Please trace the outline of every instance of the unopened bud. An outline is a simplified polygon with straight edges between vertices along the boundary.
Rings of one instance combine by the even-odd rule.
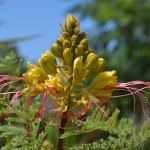
[[[45,57],[45,56],[49,57],[50,60],[51,58],[51,62],[56,65],[56,59],[52,53],[48,50],[44,52],[41,57]]]
[[[51,52],[47,51],[43,53],[41,58],[39,59],[38,64],[40,67],[41,68],[43,69],[45,73],[55,75],[57,73],[56,68],[56,60],[54,56]]]
[[[90,48],[86,51],[85,50],[84,57],[85,59],[90,53],[94,53],[94,50]]]
[[[76,22],[78,22],[77,18],[71,14],[68,14],[67,18],[72,26],[75,26],[76,24]]]
[[[76,69],[80,72],[78,73],[81,73],[83,69],[83,62],[81,57],[77,57],[74,61],[74,64],[73,69]]]
[[[70,33],[68,34],[72,35],[74,30],[74,25],[73,27],[68,19],[67,18],[65,22],[66,24],[66,30]]]
[[[77,35],[79,34],[80,30],[79,24],[74,30],[74,34]]]
[[[97,65],[95,68],[94,73],[97,73],[95,74],[103,72],[105,68],[106,64],[105,60],[102,58],[98,58]]]
[[[90,70],[94,68],[97,64],[96,62],[98,61],[98,56],[94,53],[90,53],[87,57],[84,63],[84,69],[87,70],[85,69],[90,69]]]
[[[88,47],[88,40],[87,39],[83,39],[80,43],[81,44],[85,47],[86,50]]]
[[[73,35],[71,38],[71,42],[72,46],[76,46],[78,40],[76,35]]]
[[[76,57],[81,56],[83,55],[84,51],[84,46],[80,44],[75,48],[75,51]]]
[[[66,50],[65,48],[63,52],[64,62],[67,66],[68,65],[72,64],[73,56],[73,54],[70,48],[66,48]]]
[[[53,44],[50,48],[50,49],[54,56],[55,56],[62,59],[63,57],[62,56],[63,52],[61,47],[57,44]]]
[[[89,87],[91,89],[102,89],[106,87],[109,88],[106,90],[109,90],[115,88],[116,84],[117,84],[117,80],[116,80],[117,78],[115,74],[116,74],[116,72],[114,69],[113,71],[105,72],[103,72],[97,75],[96,77],[92,82]]]
[[[63,43],[63,48],[65,49],[66,48],[70,48],[71,46],[71,44],[69,40],[64,40]]]
[[[60,46],[63,46],[63,39],[64,41],[63,37],[59,37],[56,39],[56,43]]]
[[[47,74],[39,67],[30,62],[28,62],[28,70],[29,68],[28,72],[23,74],[24,77],[26,77],[27,81],[29,84],[33,82],[34,81],[38,82],[39,83],[46,81],[44,80],[48,78]]]
[[[71,36],[68,32],[64,31],[62,31],[62,36],[66,39],[70,39],[71,37]]]

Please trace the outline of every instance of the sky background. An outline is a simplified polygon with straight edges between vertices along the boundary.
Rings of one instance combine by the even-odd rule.
[[[64,18],[67,14],[69,9],[75,5],[76,4],[81,2],[81,0],[3,0],[2,4],[0,6],[0,21],[2,21],[2,25],[0,27],[0,41],[4,40],[16,38],[33,35],[38,35],[38,38],[30,40],[17,43],[19,51],[20,56],[25,58],[25,63],[28,61],[32,61],[34,62],[38,60],[43,51],[48,50],[53,43],[55,43],[56,38],[60,36],[60,23],[63,23]],[[89,18],[87,19],[82,21],[81,24],[81,30],[84,31],[90,32],[91,29],[94,28],[94,24],[92,20]],[[76,14],[77,18],[78,17],[80,16]]]

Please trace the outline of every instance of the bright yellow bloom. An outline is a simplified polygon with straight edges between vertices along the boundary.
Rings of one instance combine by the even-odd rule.
[[[48,87],[56,90],[56,92],[60,93],[64,92],[63,78],[62,78],[60,74],[56,74],[55,76],[50,76],[48,77],[50,78],[45,80],[45,85]]]
[[[28,92],[29,89],[29,95],[33,96],[37,95],[46,91],[48,96],[55,101],[58,107],[56,110],[64,112],[65,111],[71,111],[79,106],[83,105],[85,106],[92,103],[92,102],[97,103],[102,103],[106,102],[109,97],[111,97],[112,93],[116,86],[117,82],[116,71],[104,72],[105,66],[105,61],[103,58],[99,58],[97,54],[92,49],[88,47],[88,41],[86,37],[86,33],[79,33],[80,28],[78,20],[73,16],[69,14],[64,22],[64,27],[62,27],[62,37],[57,38],[56,43],[51,46],[49,51],[44,52],[39,60],[38,59],[37,65],[31,64],[33,63],[28,63],[28,72],[22,75],[27,79],[27,87],[21,92],[24,94]],[[85,86],[85,82],[92,76],[94,78],[89,85]],[[56,58],[61,62],[58,66],[56,62]]]
[[[42,83],[49,77],[47,75],[42,69],[30,62],[28,62],[28,70],[29,68],[28,72],[23,74],[24,78],[25,76],[27,80],[27,83],[32,85],[33,84]]]

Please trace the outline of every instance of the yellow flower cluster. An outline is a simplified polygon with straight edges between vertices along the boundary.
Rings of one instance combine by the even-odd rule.
[[[88,41],[86,37],[86,33],[82,32],[80,34],[80,27],[79,22],[77,18],[70,14],[69,14],[64,21],[64,26],[62,26],[62,36],[56,39],[56,43],[51,46],[50,49],[44,52],[41,57],[38,61],[36,65],[35,65],[30,62],[28,64],[28,69],[27,73],[23,74],[27,81],[27,87],[21,92],[24,94],[29,92],[31,96],[37,95],[47,90],[49,96],[56,102],[58,106],[58,110],[63,111],[68,111],[72,110],[78,106],[91,102],[91,96],[95,98],[97,103],[102,103],[106,101],[111,95],[116,86],[117,82],[116,71],[104,72],[105,66],[105,61],[103,58],[99,58],[97,54],[93,53],[95,51],[88,47]],[[86,87],[86,80],[91,77],[94,77],[92,81]],[[60,62],[57,65],[57,60]]]

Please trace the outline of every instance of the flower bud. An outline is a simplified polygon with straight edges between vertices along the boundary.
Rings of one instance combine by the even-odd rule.
[[[63,52],[64,62],[66,65],[71,65],[73,60],[73,54],[70,48],[66,48]]]
[[[70,48],[71,46],[71,44],[69,40],[64,40],[63,43],[63,48],[65,49],[66,48]]]
[[[90,53],[87,57],[84,63],[84,70],[88,69],[92,70],[90,69],[96,68],[94,67],[98,64],[96,63],[98,60],[98,56],[94,53]]]
[[[62,36],[66,39],[70,39],[71,37],[71,36],[68,32],[64,31],[62,31]]]
[[[84,60],[85,60],[87,56],[91,53],[94,53],[94,50],[90,48],[87,50],[84,49],[84,51],[85,51],[83,56]]]
[[[76,34],[75,36],[74,34],[71,38],[71,42],[72,46],[76,46],[76,45],[78,41]]]
[[[79,71],[79,73],[81,73],[83,69],[83,62],[81,57],[77,57],[74,61],[74,64],[73,69],[75,69]]]
[[[65,19],[69,19],[68,20],[72,26],[75,26],[76,24],[76,22],[78,22],[77,18],[71,14],[68,14],[67,18]]]
[[[73,78],[72,85],[70,89],[71,90],[73,90],[74,86],[75,85],[81,82],[82,78],[83,68],[83,62],[81,57],[77,57],[74,61],[73,70]]]
[[[64,23],[64,25],[69,34],[72,35],[74,30],[74,26],[72,26],[69,19],[67,17]]]
[[[50,48],[50,49],[54,56],[55,56],[62,59],[63,57],[62,52],[63,54],[62,48],[57,44],[53,44]]]
[[[41,58],[39,59],[38,64],[40,67],[41,68],[43,69],[45,73],[55,75],[57,73],[56,68],[56,60],[54,56],[50,51],[47,51],[43,53]]]
[[[97,65],[95,68],[94,73],[97,73],[95,74],[103,72],[105,68],[106,64],[105,60],[102,58],[98,58]]]
[[[24,78],[25,76],[29,85],[30,84],[34,82],[35,81],[39,83],[41,83],[45,81],[46,78],[47,80],[48,76],[47,75],[42,69],[30,62],[28,62],[28,70],[29,68],[28,72],[23,74]]]
[[[70,14],[69,13],[64,22],[64,24],[65,30],[71,35],[78,35],[79,31],[80,31],[80,27],[79,22],[77,18]]]
[[[74,30],[74,35],[78,35],[80,31],[80,29],[79,24]]]
[[[83,39],[80,43],[81,44],[86,48],[84,49],[88,49],[88,40],[87,39]]]
[[[90,85],[90,89],[103,89],[107,87],[108,89],[108,85],[110,88],[115,88],[115,87],[117,83],[117,79],[116,81],[117,77],[115,76],[116,72],[114,69],[113,71],[105,72],[103,72],[97,75],[95,79],[94,79]]]
[[[75,48],[75,51],[76,57],[81,56],[83,55],[84,51],[84,46],[80,44]]]
[[[49,57],[50,60],[51,58],[51,62],[56,65],[56,59],[52,53],[48,50],[44,52],[41,57],[45,57],[45,56]]]
[[[56,43],[60,46],[63,46],[63,39],[64,41],[63,37],[59,37],[56,39]]]

